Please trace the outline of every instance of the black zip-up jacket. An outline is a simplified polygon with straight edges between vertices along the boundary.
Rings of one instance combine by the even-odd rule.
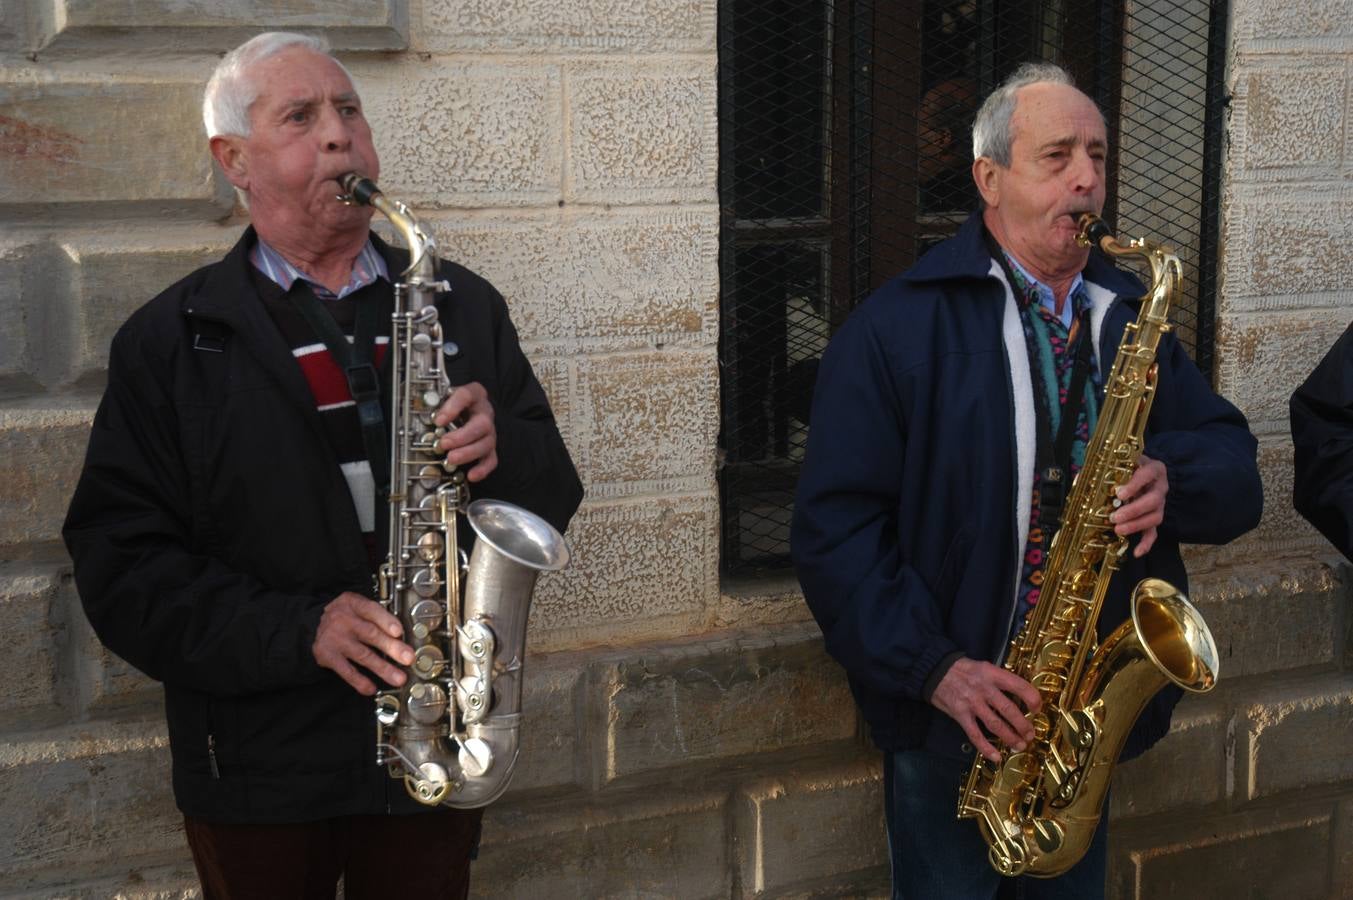
[[[223,261],[197,270],[137,311],[113,338],[106,391],[94,421],[86,462],[63,529],[85,611],[99,637],[113,652],[164,684],[176,802],[187,815],[220,822],[296,822],[349,814],[421,810],[375,761],[374,704],[315,661],[311,650],[323,606],[345,590],[373,596],[370,561],[349,492],[301,369],[269,316],[250,278],[248,252],[256,237],[251,227]],[[538,513],[562,532],[581,500],[582,488],[545,396],[522,353],[504,301],[489,283],[460,266],[443,262],[441,272],[452,288],[437,301],[447,337],[463,349],[447,366],[452,384],[480,381],[494,404],[499,466],[472,490],[473,496],[506,499]],[[372,236],[394,279],[407,266],[407,254]]]
[[[1350,325],[1290,398],[1290,419],[1294,450],[1294,476],[1293,501],[1296,510],[1309,521],[1348,559],[1353,560],[1353,325]]]

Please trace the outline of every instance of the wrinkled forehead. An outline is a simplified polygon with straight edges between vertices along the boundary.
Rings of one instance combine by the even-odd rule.
[[[254,106],[315,102],[337,98],[358,99],[357,92],[347,71],[336,59],[303,47],[290,47],[252,64],[245,74],[256,90]]]
[[[1080,90],[1068,85],[1044,82],[1030,85],[1020,89],[1016,95],[1016,104],[1011,120],[1013,138],[1017,141],[1022,137],[1040,142],[1096,143],[1102,145],[1106,143],[1107,133],[1104,117],[1094,102]]]

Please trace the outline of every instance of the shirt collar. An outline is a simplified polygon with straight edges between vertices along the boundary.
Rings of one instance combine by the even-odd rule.
[[[349,282],[336,294],[317,282],[289,262],[260,236],[250,252],[250,262],[261,272],[285,291],[289,290],[298,278],[307,281],[318,298],[325,300],[340,299],[375,282],[379,277],[389,281],[388,269],[383,258],[377,251],[369,238],[355,261]]]
[[[1003,254],[1015,276],[1016,284],[1012,286],[1017,297],[1024,303],[1037,302],[1055,315],[1056,307],[1055,295],[1051,288],[1033,276],[1008,252],[1002,249]],[[1082,313],[1090,303],[1088,293],[1084,288],[1084,280],[1081,273],[1077,273],[1070,287],[1067,295],[1070,301],[1064,309],[1061,318],[1064,324],[1069,327],[1071,321]]]

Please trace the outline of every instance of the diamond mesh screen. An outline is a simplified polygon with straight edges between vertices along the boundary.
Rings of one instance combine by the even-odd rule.
[[[1225,0],[824,0],[722,0],[720,22],[722,464],[720,470],[724,572],[742,574],[786,568],[793,490],[804,447],[816,363],[833,331],[873,288],[907,268],[924,250],[953,233],[977,203],[971,180],[971,119],[981,99],[1022,61],[1041,58],[1062,63],[1107,115],[1111,147],[1106,217],[1122,236],[1146,236],[1175,245],[1186,267],[1187,291],[1172,318],[1203,371],[1212,370],[1212,328],[1226,12]]]

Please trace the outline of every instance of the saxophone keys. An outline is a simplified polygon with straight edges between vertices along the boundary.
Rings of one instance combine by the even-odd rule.
[[[447,695],[441,687],[434,683],[421,682],[412,686],[409,691],[408,710],[411,717],[417,722],[424,725],[436,724],[445,713],[448,700]]]

